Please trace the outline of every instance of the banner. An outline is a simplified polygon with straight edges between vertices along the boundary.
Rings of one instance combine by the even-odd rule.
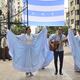
[[[30,0],[26,1],[28,0],[23,0],[23,3],[27,4],[26,5],[26,7],[28,3],[28,7],[23,13],[22,18],[22,19],[24,23],[27,23],[27,20],[30,26],[32,26],[30,25],[39,26],[63,26],[64,24],[64,0],[59,1],[61,0]],[[27,18],[27,10],[28,9],[28,21]]]

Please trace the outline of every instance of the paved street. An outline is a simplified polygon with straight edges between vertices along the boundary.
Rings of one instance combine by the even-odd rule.
[[[5,61],[7,62],[0,61],[0,80],[80,80],[80,73],[75,72],[74,70],[74,66],[72,57],[70,51],[68,47],[64,47],[65,51],[64,63],[63,74],[64,75],[59,75],[59,74],[55,76],[54,73],[54,64],[52,60],[51,64],[44,70],[39,70],[38,72],[32,73],[35,75],[33,77],[25,76],[25,73],[24,72],[20,72],[16,70],[12,67],[12,62],[10,61]]]

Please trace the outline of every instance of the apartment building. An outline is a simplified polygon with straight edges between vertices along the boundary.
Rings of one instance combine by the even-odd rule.
[[[73,28],[80,28],[80,0],[68,0],[68,11],[67,15],[68,13],[69,25]]]
[[[5,23],[1,23],[2,27],[1,28],[3,32],[5,26],[7,26],[8,18],[8,9],[10,13],[9,14],[10,22],[15,22],[13,21],[18,20],[20,22],[22,19],[22,13],[20,13],[22,10],[22,0],[0,0],[0,10],[2,10],[2,16],[1,14],[0,19],[2,19],[3,21],[1,22],[7,22]],[[4,19],[5,19],[6,20],[4,20]]]
[[[7,17],[7,0],[0,0],[0,9],[2,12],[2,17],[5,18]]]
[[[7,0],[0,0],[0,9],[2,12],[2,14],[0,16],[0,25],[1,33],[4,33],[4,28],[6,24],[7,23],[2,23],[7,21]]]
[[[11,3],[11,7],[10,11],[11,9],[12,22],[16,19],[16,20],[21,21],[22,19],[22,12],[21,14],[22,8],[22,0],[12,0]]]

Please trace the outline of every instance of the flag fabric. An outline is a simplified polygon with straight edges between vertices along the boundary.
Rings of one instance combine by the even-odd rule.
[[[58,1],[60,0],[28,0],[28,18],[29,25],[45,26],[63,26],[64,24],[64,0]],[[27,9],[26,9],[23,14],[22,17],[23,22],[25,22],[26,24],[27,18],[27,10],[26,12]],[[26,3],[27,0],[22,0]],[[24,15],[26,19],[24,21]]]

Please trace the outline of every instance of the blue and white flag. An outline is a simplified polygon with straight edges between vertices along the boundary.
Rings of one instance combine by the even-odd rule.
[[[30,26],[32,25],[41,26],[63,26],[64,24],[64,0],[28,0],[28,21]],[[22,17],[23,22],[27,23],[27,10],[26,12],[27,9],[26,9],[23,14]],[[26,3],[27,0],[24,0],[22,1]]]

